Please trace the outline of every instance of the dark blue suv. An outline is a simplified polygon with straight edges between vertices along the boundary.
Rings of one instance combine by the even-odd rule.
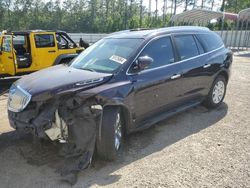
[[[66,147],[63,153],[73,155],[86,156],[83,160],[90,162],[94,151],[106,159],[114,159],[121,145],[123,136],[128,133],[144,129],[161,120],[172,115],[202,103],[210,108],[214,108],[221,104],[225,95],[232,62],[232,53],[224,45],[220,37],[215,33],[206,28],[198,27],[171,27],[166,28],[147,30],[128,30],[115,33],[95,43],[82,53],[69,64],[59,65],[25,76],[12,85],[9,92],[8,111],[10,123],[13,128],[32,132],[38,137],[63,142]]]

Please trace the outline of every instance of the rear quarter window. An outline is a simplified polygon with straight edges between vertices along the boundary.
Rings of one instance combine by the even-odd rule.
[[[220,47],[224,44],[221,38],[220,37],[220,36],[215,33],[208,33],[206,34],[198,34],[196,35],[199,40],[203,45],[204,46],[206,51],[208,52],[216,49]]]

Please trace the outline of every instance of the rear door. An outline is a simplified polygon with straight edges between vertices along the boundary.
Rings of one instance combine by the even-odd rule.
[[[204,54],[204,50],[201,45],[197,43],[196,39],[193,35],[189,34],[184,34],[186,35],[181,34],[183,35],[175,35],[174,38],[175,43],[179,57],[179,61],[182,65],[183,70],[182,75],[183,99],[187,101],[198,100],[205,96],[207,92],[206,87],[207,89],[206,82],[208,76],[204,70],[204,58],[202,54]]]
[[[13,38],[12,35],[5,35],[1,37],[1,44],[0,61],[0,74],[16,75],[15,74],[16,69],[14,61],[13,42]]]
[[[55,38],[55,33],[53,32],[48,32],[44,33],[34,33],[32,38],[34,47],[33,63],[35,63],[35,67],[38,69],[45,68],[50,66],[53,65],[54,62],[57,56],[57,51],[58,51]]]

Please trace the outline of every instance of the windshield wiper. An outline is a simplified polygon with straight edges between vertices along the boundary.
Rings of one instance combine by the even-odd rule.
[[[97,72],[93,69],[89,68],[80,68],[81,70],[85,70],[93,72]]]

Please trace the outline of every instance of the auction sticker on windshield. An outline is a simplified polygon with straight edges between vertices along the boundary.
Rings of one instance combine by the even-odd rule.
[[[126,62],[126,59],[122,57],[116,55],[112,55],[109,59],[116,62],[120,64],[124,64],[122,63]]]

